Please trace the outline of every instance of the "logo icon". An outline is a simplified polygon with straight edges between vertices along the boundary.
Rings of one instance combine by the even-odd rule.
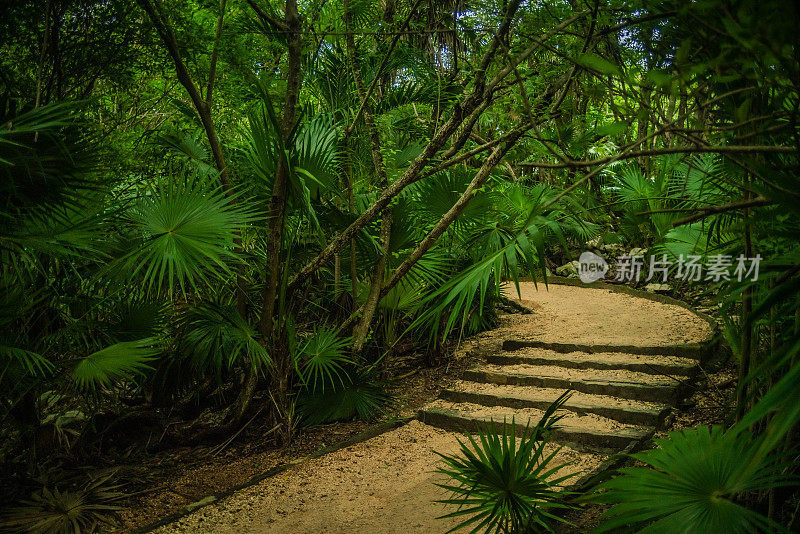
[[[579,258],[578,274],[581,281],[586,284],[603,279],[609,268],[606,260],[602,257],[592,252],[586,251],[581,254]]]

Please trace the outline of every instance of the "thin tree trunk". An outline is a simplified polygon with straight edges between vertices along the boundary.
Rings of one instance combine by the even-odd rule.
[[[524,133],[527,129],[518,129],[505,145],[496,147],[484,162],[478,172],[457,201],[441,218],[434,227],[395,271],[387,282],[381,289],[377,300],[378,304],[402,279],[424,255],[438,240],[463,211],[474,197],[476,192],[487,180],[492,170],[509,150]],[[341,326],[341,330],[347,330],[350,326],[362,313],[362,308],[353,314]]]
[[[341,289],[341,257],[339,253],[334,255],[334,294],[338,299]]]
[[[274,382],[275,419],[284,425],[282,436],[285,444],[290,438],[290,423],[286,418],[291,411],[289,407],[290,376],[293,370],[287,345],[283,339],[285,333],[275,314],[275,308],[280,280],[280,265],[289,172],[282,154],[277,162],[272,194],[270,199],[267,244],[266,250],[267,272],[263,294],[261,317],[259,323],[259,331],[271,350],[274,366],[273,373]],[[287,0],[285,8],[285,21],[288,56],[287,84],[281,128],[284,144],[288,144],[296,119],[297,106],[302,83],[301,70],[302,34],[302,24],[299,14],[296,0]],[[245,410],[252,397],[252,393],[249,398],[243,400]]]
[[[158,0],[136,0],[148,15],[155,27],[175,65],[178,80],[188,93],[202,124],[211,148],[216,167],[220,174],[220,181],[227,192],[230,188],[229,175],[221,145],[210,112],[210,100],[206,102],[191,77],[180,54],[178,42]],[[221,26],[224,13],[221,13],[218,21],[217,34],[221,34]],[[213,87],[214,75],[212,71],[209,78],[209,95]],[[216,60],[211,64],[216,69]],[[224,10],[225,1],[221,4]],[[218,47],[216,41],[214,47]]]
[[[356,252],[356,241],[354,236],[349,242],[351,291],[351,305],[353,310],[357,307],[358,289],[358,276]],[[355,181],[353,165],[349,150],[349,140],[345,138],[346,148],[346,169],[348,209],[350,213],[355,213],[355,200],[354,193]]]
[[[737,420],[743,416],[746,411],[748,391],[745,381],[749,373],[751,365],[752,339],[754,325],[749,324],[752,307],[752,287],[748,287],[742,292],[741,315],[740,323],[742,327],[741,351],[738,375],[737,412]],[[753,257],[749,208],[744,210],[744,256]],[[745,199],[749,200],[750,196],[749,185],[749,180],[745,178]]]
[[[362,103],[364,119],[369,133],[371,150],[377,185],[381,189],[385,189],[387,185],[387,178],[381,148],[380,138],[369,96],[364,88],[358,56],[352,31],[352,16],[348,0],[343,1],[345,26],[347,30],[346,41],[351,68],[359,98]],[[381,215],[380,238],[381,249],[374,267],[369,293],[363,307],[363,311],[360,320],[353,333],[353,348],[356,353],[362,352],[378,304],[380,290],[383,283],[391,231],[391,225],[392,215],[391,206],[387,205],[383,209]]]
[[[492,170],[523,133],[520,129],[517,135],[508,141],[505,145],[496,147],[486,159],[473,179],[454,205],[441,218],[434,227],[413,251],[393,273],[390,279],[381,290],[381,298],[385,296],[408,272],[419,260],[438,240],[442,235],[464,210],[475,195],[476,191],[486,182]]]

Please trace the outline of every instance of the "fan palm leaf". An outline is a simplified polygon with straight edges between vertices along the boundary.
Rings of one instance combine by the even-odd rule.
[[[335,330],[323,327],[315,328],[313,333],[299,349],[295,357],[295,364],[297,372],[306,388],[315,391],[324,392],[326,387],[334,390],[345,383],[347,374],[344,366],[353,363],[346,354],[350,343],[349,338],[339,338]]]
[[[237,365],[248,364],[257,371],[262,371],[271,365],[272,361],[267,351],[259,342],[256,331],[239,313],[235,305],[213,301],[197,304],[188,310],[182,320],[183,332],[179,345],[181,350],[188,355],[196,372],[201,375],[209,370],[218,374]]]
[[[680,532],[692,533],[721,532],[742,533],[783,531],[779,525],[744,506],[739,499],[746,493],[789,484],[790,480],[781,474],[785,460],[780,454],[761,459],[757,468],[746,476],[742,476],[760,447],[749,432],[737,430],[725,430],[719,426],[698,428],[671,433],[668,438],[655,440],[657,448],[631,456],[647,466],[621,469],[620,475],[600,484],[593,499],[599,502],[614,504],[605,514],[606,520],[596,532],[618,531],[636,524],[639,532],[657,533]]]
[[[136,375],[140,375],[150,368],[148,362],[152,361],[161,351],[153,338],[134,341],[117,343],[79,359],[72,370],[72,380],[80,390],[94,392],[107,387],[117,380],[131,379]]]
[[[234,239],[238,231],[256,218],[254,210],[237,202],[237,196],[228,196],[218,187],[209,186],[198,179],[190,180],[184,185],[174,180],[139,202],[125,216],[132,231],[142,237],[138,247],[124,256],[119,262],[127,267],[134,276],[141,275],[144,287],[160,292],[165,288],[171,292],[177,288],[185,292],[188,286],[196,290],[201,283],[209,284],[212,278],[218,278],[230,273],[229,263],[242,260],[234,248]]]

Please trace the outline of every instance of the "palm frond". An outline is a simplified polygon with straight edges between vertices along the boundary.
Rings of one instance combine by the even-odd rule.
[[[146,288],[161,292],[163,288],[171,292],[178,288],[184,292],[190,287],[196,290],[201,283],[208,284],[213,280],[231,272],[228,264],[242,260],[234,251],[234,239],[238,231],[255,219],[255,211],[239,202],[237,196],[226,196],[221,188],[204,184],[198,179],[191,179],[184,185],[174,180],[142,200],[125,215],[131,231],[141,237],[138,247],[121,258],[117,264],[125,265],[134,276],[140,275]]]
[[[385,382],[381,381],[378,376],[379,372],[376,366],[370,366],[365,368],[348,368],[347,373],[342,383],[335,388],[326,391],[308,390],[302,392],[298,400],[298,409],[306,424],[312,425],[343,420],[350,420],[356,418],[367,421],[371,421],[385,414],[396,398],[388,392]]]
[[[643,532],[724,532],[739,533],[784,531],[779,525],[742,505],[736,498],[747,492],[761,490],[788,484],[791,480],[782,473],[784,459],[779,455],[764,459],[749,477],[741,477],[759,446],[748,432],[724,430],[721,426],[702,426],[695,429],[672,432],[668,438],[656,440],[657,448],[631,456],[647,466],[620,469],[620,475],[600,484],[592,500],[613,505],[604,515],[606,519],[597,532],[615,531],[628,525],[639,525]]]
[[[344,366],[353,363],[347,355],[347,350],[350,344],[349,338],[340,338],[334,329],[323,327],[318,327],[299,349],[294,358],[297,372],[303,383],[304,387],[312,391],[324,393],[326,386],[331,390],[335,390],[342,387],[346,382],[347,375]]]
[[[180,350],[188,356],[196,373],[200,375],[210,371],[218,375],[224,370],[228,370],[236,366],[249,365],[258,372],[262,372],[271,365],[272,361],[267,351],[259,342],[256,331],[239,313],[235,304],[211,301],[191,307],[182,318],[182,334],[179,344]]]
[[[154,340],[148,339],[117,343],[79,359],[72,371],[72,379],[78,388],[85,391],[95,392],[110,386],[112,382],[131,379],[137,375],[141,375],[147,370],[151,368],[147,363],[153,360],[161,351]]]

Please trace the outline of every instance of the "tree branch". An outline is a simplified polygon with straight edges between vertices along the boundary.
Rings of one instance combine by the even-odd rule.
[[[402,34],[398,32],[394,37],[389,48],[385,53],[382,61],[378,68],[372,81],[364,96],[351,124],[344,130],[343,137],[345,139],[352,133],[358,120],[363,112],[368,101],[375,89],[380,78],[382,72],[389,60],[392,53]],[[409,23],[411,19],[416,12],[416,9],[422,0],[416,0],[400,29],[402,31]],[[349,29],[346,33],[349,41],[354,34]]]
[[[770,205],[775,203],[773,201],[762,196],[751,199],[745,199],[725,204],[704,207],[699,209],[693,214],[673,222],[673,227],[681,226],[687,224],[703,219],[709,216],[736,210]]]
[[[562,163],[534,162],[528,162],[517,163],[518,166],[537,168],[549,168],[553,169],[562,168],[591,167],[625,159],[631,159],[636,157],[682,153],[716,153],[725,154],[748,153],[794,153],[798,152],[797,148],[785,146],[736,145],[734,146],[705,146],[683,147],[670,147],[628,152],[624,154],[591,160],[573,160],[567,159]]]
[[[263,19],[271,25],[275,27],[282,33],[286,33],[290,30],[288,24],[273,17],[253,0],[247,0],[248,5],[252,8],[259,17]]]

